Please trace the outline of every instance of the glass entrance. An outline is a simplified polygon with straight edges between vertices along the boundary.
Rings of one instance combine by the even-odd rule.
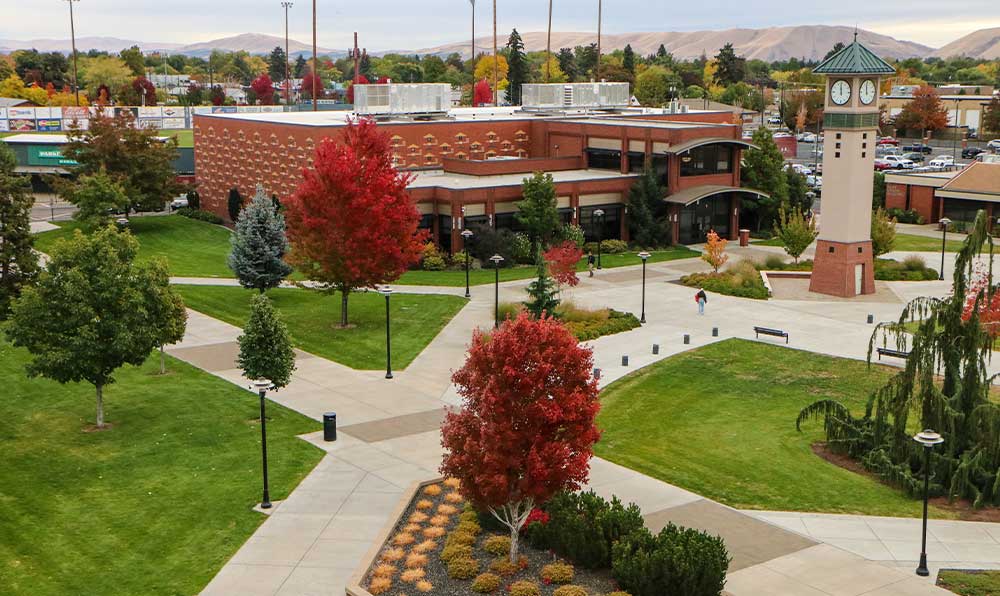
[[[695,244],[705,242],[707,234],[710,230],[714,230],[721,238],[729,238],[729,193],[713,196],[684,207],[681,212],[679,223],[679,243],[684,244]]]

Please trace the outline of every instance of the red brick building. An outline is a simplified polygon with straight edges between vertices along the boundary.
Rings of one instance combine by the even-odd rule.
[[[627,194],[647,162],[656,170],[664,184],[674,243],[700,243],[709,229],[736,239],[741,196],[751,191],[739,188],[741,151],[750,144],[741,139],[740,127],[730,123],[731,115],[723,112],[652,113],[640,110],[594,114],[576,113],[544,114],[513,109],[453,109],[445,118],[426,120],[394,118],[379,122],[379,127],[390,135],[395,164],[416,174],[410,190],[435,241],[453,251],[461,246],[457,231],[477,223],[517,229],[516,202],[520,200],[521,180],[536,170],[551,173],[555,180],[560,212],[565,221],[581,224],[588,237],[628,239]],[[194,120],[196,170],[203,207],[227,218],[226,197],[234,186],[245,196],[260,182],[269,193],[284,197],[294,192],[301,178],[301,169],[310,166],[316,146],[323,138],[337,138],[345,126],[346,115],[337,111],[275,114],[198,114]],[[605,213],[600,219],[593,215],[598,208]]]
[[[916,211],[927,223],[934,223],[945,217],[956,222],[973,222],[977,211],[985,210],[990,218],[1000,215],[1000,208],[995,207],[1000,201],[1000,163],[975,162],[963,169],[943,172],[887,173],[886,178],[886,207]]]

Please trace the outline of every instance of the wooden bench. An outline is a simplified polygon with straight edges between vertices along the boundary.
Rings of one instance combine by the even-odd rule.
[[[896,358],[907,359],[910,353],[908,351],[904,351],[881,347],[877,348],[878,357],[879,361],[883,355]]]
[[[761,334],[778,337],[783,337],[786,341],[786,345],[789,341],[789,336],[788,332],[781,330],[758,326],[754,326],[755,337],[759,339],[759,335]]]

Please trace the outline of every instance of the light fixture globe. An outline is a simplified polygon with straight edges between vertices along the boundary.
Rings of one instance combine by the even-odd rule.
[[[648,251],[643,251],[637,254],[637,256],[644,261],[646,261],[651,255]]]
[[[498,254],[496,254],[491,257],[488,259],[492,262],[497,265],[502,262],[504,261],[504,257]]]
[[[946,217],[939,219],[939,223],[940,223],[942,227],[947,228],[952,222],[953,221]]]
[[[473,236],[474,234],[471,230],[465,229],[467,230],[463,230],[460,234],[463,238],[467,240]]]
[[[938,433],[930,429],[925,429],[914,436],[913,439],[925,447],[930,448],[936,445],[943,443],[944,441],[943,437]]]
[[[594,211],[593,214],[598,217],[602,217],[605,213],[602,209],[598,209]]]
[[[257,390],[258,392],[270,390],[273,386],[272,382],[266,379],[257,379],[252,381],[251,385],[253,389]]]
[[[393,293],[393,289],[389,286],[384,286],[379,289],[376,291],[380,294],[384,296],[389,296]]]

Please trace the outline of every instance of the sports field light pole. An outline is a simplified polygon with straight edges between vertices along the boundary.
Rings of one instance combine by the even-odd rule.
[[[651,255],[647,251],[643,251],[637,254],[642,261],[642,302],[640,323],[646,323],[645,310],[646,284],[646,264],[648,259]]]
[[[268,379],[259,379],[252,382],[252,387],[257,390],[260,402],[260,415],[262,446],[262,463],[263,485],[263,493],[261,505],[262,509],[270,509],[272,505],[269,498],[267,444],[266,431],[265,397],[267,390],[272,389],[273,385]]]
[[[601,245],[603,238],[603,224],[604,222],[603,217],[605,213],[602,209],[597,209],[592,214],[598,218],[598,243],[597,268],[598,270],[602,269],[602,249]]]
[[[70,12],[71,34],[71,40],[73,56],[73,83],[75,94],[75,105],[80,106],[77,53],[75,42],[75,26],[73,10],[73,3],[80,0],[65,0],[69,2]]]
[[[313,0],[312,5],[312,68],[311,70],[313,75],[311,85],[312,103],[313,111],[318,111],[317,89],[316,88],[318,75],[317,40],[317,1]]]
[[[470,256],[468,250],[468,241],[473,236],[473,232],[467,229],[460,232],[463,239],[463,252],[465,252],[465,275],[466,281],[465,298],[471,298],[470,287],[470,278],[469,280],[470,272]]]
[[[285,17],[285,99],[286,110],[290,103],[290,76],[289,54],[289,33],[288,16],[289,8],[294,5],[292,1],[281,1],[281,5],[284,9]]]
[[[471,57],[473,69],[474,72],[475,66],[475,60],[476,56],[475,51],[475,4],[476,0],[469,0],[471,7],[472,16],[471,17]]]
[[[944,280],[945,255],[947,230],[952,221],[947,218],[941,218],[939,221],[942,227],[942,238],[941,261],[941,267],[939,275],[939,280]]]
[[[920,576],[925,577],[929,575],[929,571],[927,566],[926,545],[928,518],[929,483],[930,471],[930,455],[934,446],[943,442],[945,440],[939,434],[930,429],[926,429],[912,437],[915,441],[923,446],[925,451],[925,475],[923,509],[922,542],[919,564],[916,570],[916,574]]]
[[[489,260],[494,264],[495,272],[495,328],[499,328],[499,271],[500,263],[504,261],[504,258],[498,254],[494,254]]]
[[[391,346],[390,323],[390,298],[393,291],[390,286],[386,286],[377,291],[385,297],[386,313],[386,370],[385,379],[393,379],[391,367]]]

